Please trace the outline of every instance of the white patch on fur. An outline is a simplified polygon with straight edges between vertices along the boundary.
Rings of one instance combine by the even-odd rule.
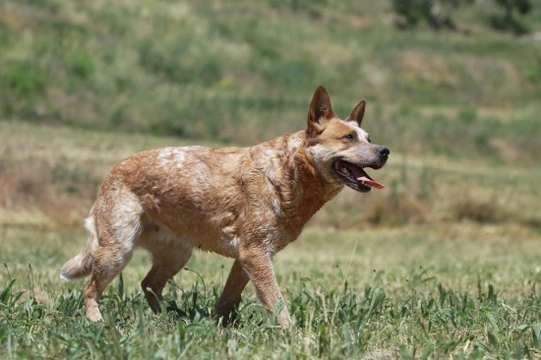
[[[169,254],[166,256],[174,256],[178,262],[183,263],[192,255],[193,246],[188,241],[172,232],[171,230],[164,226],[154,224],[154,225],[142,233],[142,234],[138,239],[137,245],[142,247],[154,253],[160,253]]]
[[[224,235],[224,240],[233,239],[232,242],[237,240],[234,240],[235,236],[235,227],[233,226],[226,226],[222,228],[222,232]]]
[[[369,137],[367,132],[363,129],[358,126],[357,123],[349,121],[349,122],[344,121],[345,124],[349,127],[357,132],[359,139],[363,139],[368,142]]]
[[[183,148],[168,147],[160,150],[158,157],[159,162],[158,166],[165,167],[170,167],[172,162],[176,163],[177,167],[182,165],[186,159],[186,154]]]
[[[135,194],[132,193],[125,188],[120,190],[114,207],[110,214],[111,220],[111,225],[114,232],[113,238],[118,239],[123,247],[126,255],[132,252],[135,245],[135,242],[142,230],[140,217],[143,212],[143,209]]]
[[[329,151],[329,148],[321,144],[317,144],[317,145],[309,147],[307,152],[315,159],[315,163],[317,167],[318,166],[326,163],[336,155],[337,154],[333,151]]]
[[[187,163],[197,164],[197,154],[202,150],[207,148],[199,146],[186,146],[184,147],[171,147],[160,149],[157,157],[158,161],[157,167],[158,166],[165,168],[173,168],[171,167],[182,168]]]
[[[83,265],[84,256],[83,253],[79,253],[71,260],[75,262],[76,262],[76,266],[77,268],[81,268]],[[68,275],[65,271],[61,271],[59,278],[63,281],[69,281],[74,279],[74,277],[72,276],[68,276]]]
[[[287,145],[289,149],[298,149],[303,145],[304,139],[304,138],[299,131],[298,135],[296,134],[293,135]]]
[[[95,217],[92,215],[85,219],[84,227],[85,227],[88,233],[88,245],[90,249],[90,254],[94,254],[98,246],[97,235],[95,223]]]
[[[232,239],[228,242],[228,246],[232,251],[232,253],[238,253],[238,241],[236,237]]]
[[[275,198],[273,201],[273,207],[274,213],[278,216],[283,216],[283,211],[281,206],[281,202],[279,199]]]
[[[359,128],[358,134],[359,132],[359,138],[363,138],[365,141],[370,142],[369,139],[369,134],[365,131],[363,129]]]

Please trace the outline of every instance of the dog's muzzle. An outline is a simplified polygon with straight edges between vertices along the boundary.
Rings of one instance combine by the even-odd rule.
[[[376,150],[379,158],[377,162],[369,164],[363,166],[349,162],[344,159],[337,159],[333,164],[333,170],[342,181],[348,186],[356,191],[365,192],[369,192],[372,188],[381,189],[385,187],[385,185],[376,181],[367,174],[364,168],[369,167],[374,169],[378,169],[384,166],[390,153],[389,149],[383,146],[378,146]]]

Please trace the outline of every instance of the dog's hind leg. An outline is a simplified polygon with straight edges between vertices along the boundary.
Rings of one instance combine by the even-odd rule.
[[[104,290],[109,284],[122,270],[131,259],[133,251],[126,251],[121,247],[115,247],[110,246],[106,247],[99,247],[96,252],[90,281],[87,285],[84,292],[85,298],[85,305],[88,318],[94,321],[103,321],[98,304]]]
[[[216,305],[216,314],[218,319],[222,318],[222,323],[226,326],[228,316],[231,311],[239,299],[242,292],[249,280],[248,274],[243,269],[239,260],[235,260],[230,272],[223,291]]]
[[[122,193],[121,201],[112,204],[103,202],[99,203],[96,210],[96,224],[98,243],[93,253],[93,262],[91,274],[91,278],[84,291],[87,316],[94,321],[103,321],[98,305],[103,292],[109,284],[124,268],[131,259],[137,240],[141,233],[141,206],[135,197],[128,193]]]
[[[157,314],[160,310],[160,303],[163,299],[162,292],[168,280],[180,271],[188,261],[192,253],[192,247],[186,244],[182,243],[180,239],[164,238],[160,244],[160,239],[157,235],[156,238],[141,245],[151,252],[153,261],[152,268],[140,284],[142,288],[146,298],[152,310]]]

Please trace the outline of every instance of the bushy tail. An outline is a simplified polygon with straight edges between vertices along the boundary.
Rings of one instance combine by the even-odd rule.
[[[85,221],[85,227],[88,232],[88,239],[86,244],[82,251],[63,265],[60,271],[60,278],[67,281],[76,279],[87,276],[91,273],[94,262],[94,253],[98,245],[98,241],[94,217],[91,209],[91,214]]]

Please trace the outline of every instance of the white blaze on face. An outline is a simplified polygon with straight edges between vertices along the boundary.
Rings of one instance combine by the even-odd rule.
[[[344,121],[345,124],[349,127],[357,132],[358,136],[359,139],[368,142],[370,142],[369,138],[369,134],[363,129],[358,126],[356,122],[350,121]]]

